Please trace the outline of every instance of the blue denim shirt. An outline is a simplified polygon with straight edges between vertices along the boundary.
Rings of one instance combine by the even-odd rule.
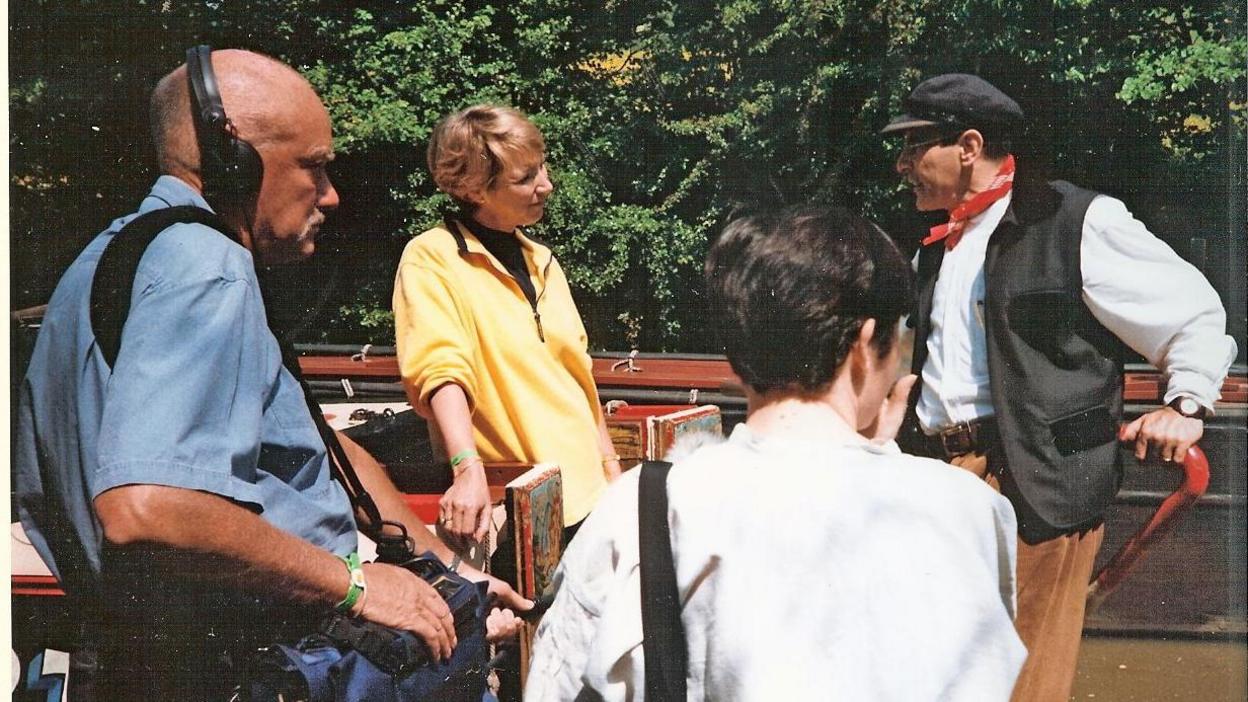
[[[102,530],[93,510],[92,499],[110,488],[130,484],[156,484],[214,493],[256,513],[274,525],[340,555],[356,549],[356,527],[345,491],[331,477],[323,443],[307,409],[299,384],[281,364],[279,347],[268,326],[250,253],[212,229],[196,224],[177,224],[156,238],[142,259],[116,365],[110,373],[92,334],[89,313],[91,282],[99,257],[108,241],[136,215],[161,207],[189,205],[210,209],[200,195],[177,178],[162,175],[136,213],[116,220],[87,246],[63,276],[49,303],[21,391],[14,451],[19,518],[37,550],[70,593],[90,594],[98,582]]]

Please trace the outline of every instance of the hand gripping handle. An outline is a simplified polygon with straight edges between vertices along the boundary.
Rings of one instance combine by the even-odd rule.
[[[1184,474],[1182,483],[1160,506],[1149,521],[1121,547],[1106,566],[1092,579],[1087,596],[1086,613],[1093,613],[1122,582],[1151,546],[1171,530],[1183,515],[1207,489],[1210,477],[1208,460],[1204,452],[1197,446],[1192,446],[1187,452],[1181,465]]]

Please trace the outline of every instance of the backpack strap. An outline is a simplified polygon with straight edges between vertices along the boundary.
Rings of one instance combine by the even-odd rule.
[[[639,556],[646,690],[645,699],[649,702],[683,702],[686,698],[687,653],[684,628],[680,616],[681,607],[675,573],[668,519],[667,477],[672,464],[660,461],[645,461],[639,469]]]
[[[429,658],[423,645],[411,632],[406,632],[369,621],[335,613],[324,618],[319,628],[319,632],[338,646],[354,649],[383,671],[393,676],[402,675],[428,662]]]
[[[92,330],[106,362],[110,368],[114,367],[120,347],[122,330],[129,313],[134,283],[141,258],[152,241],[161,233],[176,223],[198,223],[212,228],[237,242],[230,229],[216,214],[191,205],[157,209],[138,216],[115,234],[105,248],[97,265],[92,284],[90,303],[90,319]]]
[[[286,339],[278,339],[284,366],[300,384],[308,410],[327,449],[332,473],[344,488],[353,507],[362,510],[370,523],[368,528],[358,525],[378,546],[379,560],[394,563],[399,556],[390,557],[391,549],[399,548],[401,553],[406,553],[415,547],[402,524],[383,520],[378,507],[363,485],[336,433],[329,425],[313,395],[312,390],[303,375],[294,346]],[[398,533],[385,534],[382,529],[388,524]]]

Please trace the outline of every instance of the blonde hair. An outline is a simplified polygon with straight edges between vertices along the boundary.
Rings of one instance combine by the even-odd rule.
[[[493,186],[499,174],[518,159],[528,155],[542,155],[545,150],[544,141],[539,131],[526,116],[514,109],[487,104],[478,104],[448,115],[433,129],[427,153],[429,170],[438,189],[450,195],[458,204],[471,210],[477,206],[468,199],[470,194],[478,189],[487,190]]]

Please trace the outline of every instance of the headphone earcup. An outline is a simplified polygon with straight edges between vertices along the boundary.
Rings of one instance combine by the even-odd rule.
[[[226,206],[245,206],[258,195],[263,176],[263,162],[257,151],[247,141],[235,138],[223,131],[220,136],[223,142],[221,151],[201,150],[204,192],[205,199],[216,209]]]
[[[230,137],[230,143],[226,148],[232,147],[233,157],[230,163],[225,164],[226,181],[236,196],[236,202],[248,202],[258,195],[263,177],[263,163],[259,154],[251,144],[244,140]]]

